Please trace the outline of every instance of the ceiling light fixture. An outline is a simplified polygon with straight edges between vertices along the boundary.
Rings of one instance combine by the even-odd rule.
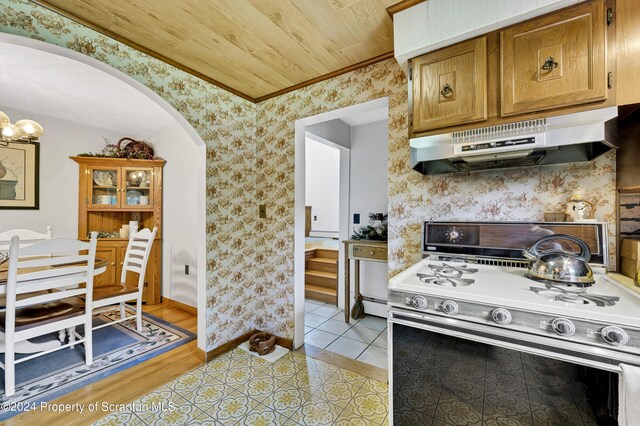
[[[43,133],[43,127],[38,123],[36,121],[25,119],[17,121],[15,124],[11,124],[8,116],[4,113],[0,111],[0,127],[1,131],[0,136],[0,144],[6,146],[11,142],[24,143],[31,143],[38,140],[38,139]]]

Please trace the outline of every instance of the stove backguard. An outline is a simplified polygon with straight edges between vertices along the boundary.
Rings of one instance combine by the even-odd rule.
[[[591,251],[591,264],[606,267],[608,263],[608,251],[607,228],[606,223],[596,222],[579,223],[575,222],[439,222],[429,221],[423,223],[422,232],[422,252],[425,256],[434,253],[449,255],[460,255],[519,260],[524,259],[522,251],[531,245],[541,237],[554,234],[567,234],[583,240],[589,247]],[[557,240],[564,250],[575,252],[579,252],[579,248],[570,242],[562,240]]]

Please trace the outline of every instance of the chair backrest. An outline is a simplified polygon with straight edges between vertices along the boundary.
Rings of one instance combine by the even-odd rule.
[[[48,240],[52,238],[52,228],[49,224],[46,229],[46,233],[42,233],[27,229],[14,229],[2,232],[0,232],[0,251],[8,251],[13,237],[16,236],[19,238],[21,247],[26,247],[42,241]]]
[[[74,239],[64,238],[57,238],[51,239],[22,248],[18,236],[13,237],[10,245],[8,265],[8,276],[6,289],[7,331],[9,322],[15,319],[15,310],[27,306],[55,301],[76,296],[85,295],[88,313],[91,313],[91,306],[97,242],[97,233],[93,232],[89,242],[82,242]],[[29,297],[26,293],[41,292]],[[42,294],[42,290],[57,290]],[[17,295],[24,295],[18,301]]]
[[[154,227],[152,231],[146,228],[131,234],[125,255],[121,276],[121,282],[125,282],[128,270],[139,274],[138,279],[138,285],[139,291],[142,291],[144,284],[144,278],[148,261],[150,256],[150,252],[157,232],[157,227]]]

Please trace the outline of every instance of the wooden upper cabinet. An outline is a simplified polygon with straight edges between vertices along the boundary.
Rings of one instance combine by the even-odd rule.
[[[480,37],[412,59],[412,87],[411,91],[412,133],[416,133],[448,126],[487,120],[487,37]]]
[[[638,84],[638,70],[640,70],[640,8],[637,0],[616,0],[616,14],[615,18],[616,26],[616,44],[617,48],[616,59],[617,64],[616,89],[616,97],[618,105],[624,105],[640,103],[640,84]]]
[[[501,115],[506,116],[604,100],[607,96],[606,49],[606,38],[605,34],[606,22],[604,2],[600,0],[595,0],[505,29],[500,33],[502,78],[501,85]]]

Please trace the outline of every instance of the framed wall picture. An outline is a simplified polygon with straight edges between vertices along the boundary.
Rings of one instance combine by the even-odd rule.
[[[39,143],[15,143],[9,142],[6,146],[0,143],[0,209],[39,209]]]

